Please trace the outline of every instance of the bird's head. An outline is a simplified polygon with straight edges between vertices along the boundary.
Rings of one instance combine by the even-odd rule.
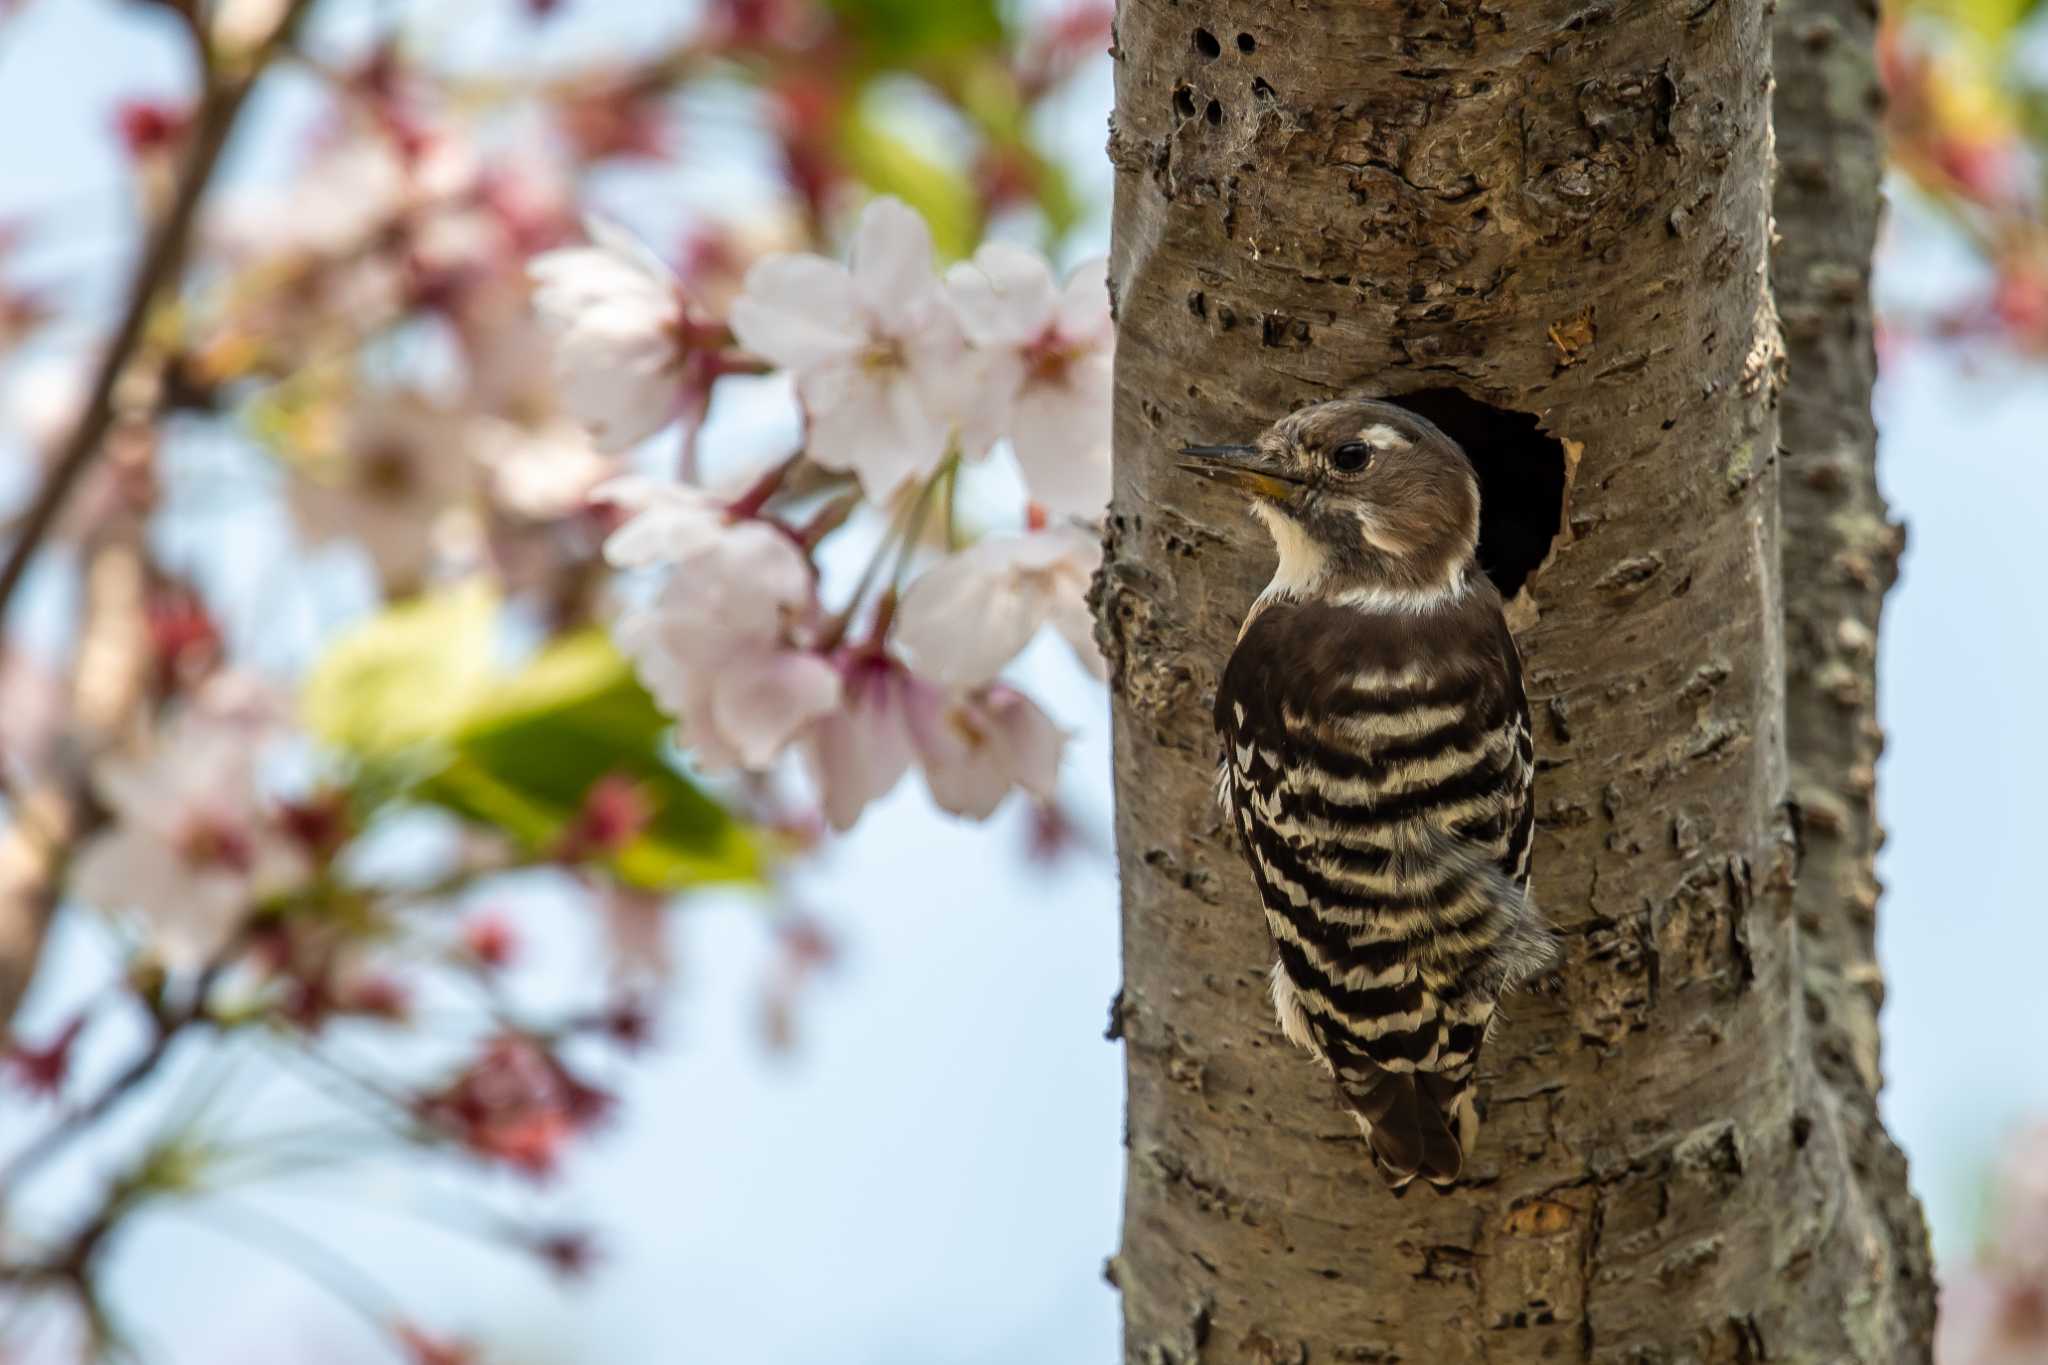
[[[1479,490],[1474,470],[1462,449],[1431,422],[1394,404],[1349,398],[1317,404],[1282,417],[1249,445],[1186,446],[1181,466],[1241,491],[1272,534],[1281,558],[1272,590],[1301,596],[1363,588],[1424,595],[1451,589],[1472,566],[1478,536]]]

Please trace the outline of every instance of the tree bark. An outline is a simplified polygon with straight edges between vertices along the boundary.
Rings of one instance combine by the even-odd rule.
[[[1860,1238],[1881,1266],[1876,1282],[1892,1300],[1874,1310],[1890,1331],[1881,1360],[1927,1360],[1936,1304],[1925,1222],[1905,1182],[1905,1162],[1878,1120],[1880,975],[1875,958],[1876,852],[1882,840],[1873,798],[1882,733],[1877,722],[1875,660],[1880,611],[1903,545],[1903,529],[1891,521],[1876,478],[1876,432],[1870,409],[1876,362],[1869,282],[1880,209],[1882,96],[1876,66],[1877,0],[1780,0],[1774,48],[1778,180],[1772,281],[1787,346],[1790,377],[1781,408],[1782,508],[1787,682],[1786,727],[1792,796],[1800,815],[1802,863],[1793,902],[1804,954],[1804,1002],[1817,1066],[1829,1092],[1827,1140],[1839,1144],[1858,1177],[1855,1200],[1837,1235]]]
[[[1906,1244],[1904,1183],[1861,1092],[1827,1073],[1827,1029],[1810,1025],[1787,762],[1775,400],[1783,355],[1769,293],[1770,22],[1761,0],[1121,1],[1117,28],[1116,209],[1111,279],[1119,314],[1116,486],[1097,605],[1113,678],[1126,972],[1113,1023],[1128,1045],[1129,1145],[1124,1240],[1110,1272],[1124,1293],[1127,1361],[1167,1362],[1888,1361],[1924,1357],[1924,1264]],[[1565,966],[1511,1005],[1481,1072],[1488,1117],[1466,1181],[1447,1196],[1389,1194],[1321,1072],[1280,1038],[1263,987],[1271,953],[1251,883],[1212,799],[1218,747],[1207,709],[1242,614],[1272,567],[1270,547],[1239,506],[1176,472],[1181,442],[1244,440],[1291,406],[1346,393],[1449,389],[1540,423],[1564,445],[1565,511],[1524,497],[1511,515],[1560,523],[1548,557],[1513,604],[1539,734],[1537,893],[1568,946]]]

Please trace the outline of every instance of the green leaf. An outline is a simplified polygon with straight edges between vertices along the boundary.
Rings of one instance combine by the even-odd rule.
[[[333,645],[306,684],[303,711],[314,735],[404,783],[403,794],[499,829],[532,851],[556,845],[582,809],[592,785],[610,776],[629,779],[650,808],[648,828],[612,858],[613,871],[623,882],[649,890],[671,890],[708,881],[753,881],[762,877],[768,853],[760,839],[687,779],[670,759],[667,720],[605,635],[593,629],[555,642],[509,676],[492,669],[499,604],[486,586],[467,586],[393,607]]]
[[[316,738],[365,758],[385,758],[444,739],[490,689],[498,604],[494,593],[483,583],[473,582],[433,595],[398,604],[344,635],[327,652],[306,682],[302,702],[304,720]]]
[[[858,105],[840,122],[840,152],[855,175],[875,193],[896,196],[918,211],[929,225],[937,252],[948,260],[970,255],[981,238],[981,203],[966,178],[929,158],[881,125]]]
[[[556,841],[581,808],[592,785],[608,777],[629,778],[652,807],[648,830],[616,854],[613,870],[628,884],[650,889],[668,889],[709,881],[759,880],[766,851],[726,810],[687,781],[666,757],[670,723],[633,676],[630,667],[601,632],[591,631],[557,642],[497,689],[453,734],[451,761],[422,785],[421,794],[447,808],[502,828],[530,847],[542,848]]]
[[[996,0],[829,0],[829,5],[870,60],[882,65],[909,65],[957,57],[1006,45],[1007,32]]]

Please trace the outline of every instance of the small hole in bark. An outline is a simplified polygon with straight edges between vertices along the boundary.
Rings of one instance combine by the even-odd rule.
[[[1193,44],[1196,50],[1203,58],[1212,60],[1220,56],[1221,48],[1219,40],[1207,30],[1198,28],[1193,32]]]
[[[1248,33],[1240,33],[1236,36],[1236,44],[1241,53],[1250,54],[1256,51],[1257,45],[1255,38]]]
[[[1192,90],[1186,86],[1179,86],[1174,93],[1173,100],[1175,109],[1183,118],[1191,118],[1197,113]]]
[[[1495,408],[1454,389],[1441,388],[1388,396],[1388,400],[1433,422],[1464,449],[1482,485],[1478,561],[1503,596],[1511,599],[1547,555],[1561,519],[1565,484],[1565,461],[1562,443],[1542,430],[1535,415]]]
[[[1262,77],[1255,77],[1252,83],[1252,92],[1255,99],[1270,100],[1276,98],[1276,93],[1273,87]]]
[[[1219,101],[1212,99],[1208,103],[1204,112],[1205,119],[1212,126],[1220,126],[1223,114],[1222,107]]]
[[[1791,1136],[1795,1148],[1803,1149],[1810,1139],[1813,1127],[1813,1121],[1802,1113],[1794,1116],[1791,1126]]]

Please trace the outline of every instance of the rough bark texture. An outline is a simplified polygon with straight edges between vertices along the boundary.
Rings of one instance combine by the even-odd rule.
[[[1893,1301],[1875,1309],[1893,1328],[1884,1361],[1925,1361],[1934,1317],[1933,1281],[1924,1220],[1904,1181],[1904,1160],[1878,1121],[1875,1099],[1880,1082],[1877,1017],[1883,983],[1875,959],[1876,851],[1883,838],[1874,807],[1875,767],[1883,742],[1876,715],[1875,647],[1883,596],[1893,582],[1904,532],[1890,520],[1876,480],[1876,434],[1869,403],[1876,370],[1868,276],[1879,217],[1882,164],[1875,0],[1781,0],[1776,26],[1777,230],[1772,279],[1788,351],[1790,377],[1781,406],[1783,559],[1787,672],[1786,725],[1792,796],[1800,812],[1803,858],[1793,906],[1803,940],[1805,1002],[1817,1064],[1831,1094],[1827,1117],[1861,1183],[1844,1234],[1865,1237]]]
[[[1787,793],[1773,394],[1782,358],[1767,289],[1770,21],[1758,0],[1275,0],[1122,0],[1111,154],[1119,173],[1111,279],[1118,305],[1117,486],[1097,607],[1114,680],[1126,978],[1113,1021],[1129,1050],[1129,1156],[1124,1243],[1110,1270],[1125,1295],[1127,1360],[1152,1363],[1591,1360],[1605,1362],[1890,1361],[1913,1332],[1893,1281],[1914,1264],[1871,1208],[1902,1192],[1895,1164],[1852,1169],[1877,1132],[1815,1062],[1793,904],[1796,851]],[[1514,1005],[1482,1071],[1489,1117],[1464,1187],[1397,1200],[1370,1177],[1362,1144],[1319,1071],[1280,1039],[1263,987],[1270,950],[1251,884],[1216,810],[1208,702],[1244,610],[1272,567],[1265,537],[1234,503],[1175,471],[1179,443],[1245,439],[1289,407],[1338,394],[1449,388],[1540,420],[1565,445],[1571,477],[1558,541],[1515,607],[1539,731],[1537,892],[1569,944],[1565,967]]]

